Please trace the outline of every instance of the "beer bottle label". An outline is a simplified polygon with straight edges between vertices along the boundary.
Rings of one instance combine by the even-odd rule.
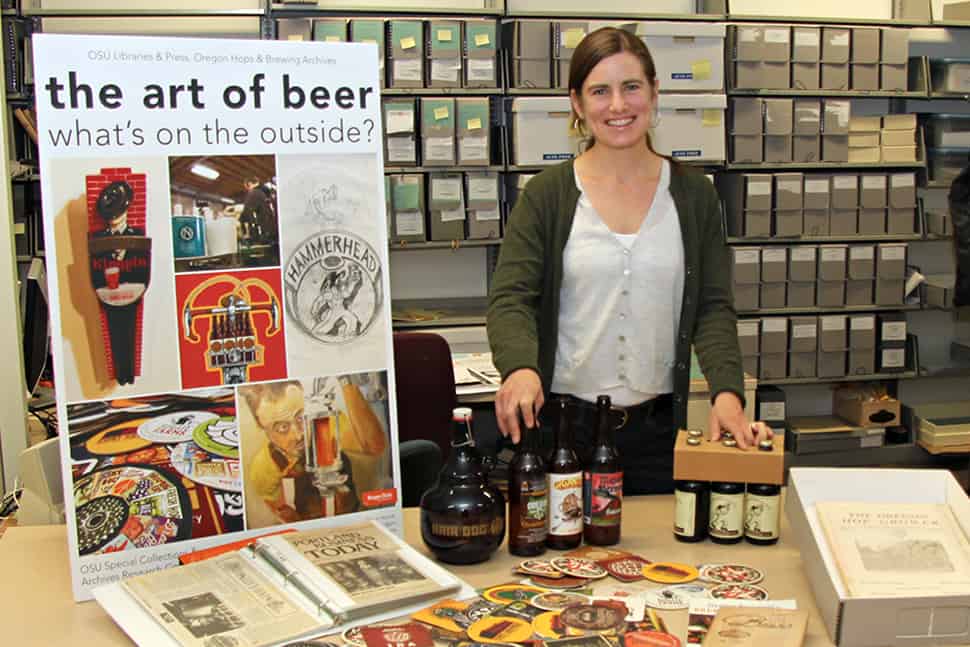
[[[547,474],[549,506],[549,535],[565,536],[573,535],[582,531],[583,518],[582,509],[582,472],[564,474],[554,473]]]
[[[780,495],[765,496],[748,494],[745,499],[745,506],[744,529],[745,535],[753,539],[775,539],[779,537],[780,514]]]
[[[618,526],[621,522],[623,472],[595,473],[584,472],[583,489],[584,523],[588,525],[606,527]]]
[[[741,537],[743,532],[744,500],[743,493],[733,494],[724,494],[711,491],[710,500],[710,511],[709,534],[714,537],[725,539],[733,539]]]
[[[693,492],[688,492],[679,490],[675,490],[675,511],[674,530],[675,534],[685,536],[692,537],[696,534],[695,522],[696,516],[697,494]]]
[[[522,481],[520,491],[519,525],[517,535],[514,541],[520,544],[537,544],[545,541],[547,533],[547,517],[548,501],[546,485],[546,479],[541,475],[539,478],[529,478]]]

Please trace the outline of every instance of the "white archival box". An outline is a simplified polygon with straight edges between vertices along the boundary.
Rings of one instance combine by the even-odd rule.
[[[637,23],[636,33],[646,44],[654,60],[660,88],[663,92],[674,91],[722,90],[724,79],[724,41],[727,27],[723,23],[683,22],[663,22],[646,21]]]
[[[948,504],[964,533],[970,534],[970,500],[949,471],[925,469],[793,468],[789,471],[789,484],[786,496],[786,513],[800,550],[806,577],[813,591],[817,607],[831,639],[840,647],[882,647],[966,644],[970,641],[970,581],[965,595],[875,598],[849,597],[819,521],[815,506],[820,501],[851,501],[877,503],[926,504]]]
[[[660,154],[669,155],[679,161],[725,161],[725,136],[724,115],[727,103],[725,94],[660,94],[658,103],[660,122],[652,133],[654,148]]]
[[[569,137],[569,126],[571,106],[569,97],[521,97],[513,100],[512,107],[513,162],[517,165],[554,165],[577,155],[579,140]]]

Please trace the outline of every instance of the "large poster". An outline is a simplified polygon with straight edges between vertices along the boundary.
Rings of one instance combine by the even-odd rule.
[[[180,553],[290,525],[323,525],[373,517],[401,532],[396,434],[377,56],[373,45],[355,44],[39,35],[34,40],[45,230],[47,238],[57,402],[75,597],[86,600],[92,588],[135,574],[174,565]]]

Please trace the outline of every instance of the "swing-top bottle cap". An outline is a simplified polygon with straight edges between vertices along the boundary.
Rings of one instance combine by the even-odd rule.
[[[459,422],[463,422],[472,419],[472,409],[468,407],[457,407],[453,409],[453,420]]]

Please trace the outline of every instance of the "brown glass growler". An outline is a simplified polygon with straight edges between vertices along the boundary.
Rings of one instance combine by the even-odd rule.
[[[470,564],[487,560],[501,543],[505,533],[505,501],[501,492],[488,483],[481,456],[475,446],[471,430],[471,408],[455,408],[453,414],[453,434],[451,455],[439,474],[437,483],[423,495],[420,503],[422,539],[436,558],[444,562],[456,564]]]
[[[623,473],[620,466],[619,457],[612,438],[611,403],[610,397],[606,395],[597,397],[597,433],[596,440],[583,474],[584,538],[585,543],[593,545],[612,545],[619,542],[621,530],[622,494]]]
[[[559,418],[554,440],[554,447],[548,461],[547,476],[547,486],[549,505],[549,527],[546,544],[549,548],[561,550],[576,548],[582,540],[583,521],[582,516],[582,474],[581,467],[574,449],[570,423],[568,401],[564,398],[558,401],[557,406]]]
[[[536,444],[537,429],[527,429],[521,422],[521,438],[509,467],[508,488],[509,509],[508,514],[508,549],[511,554],[521,556],[534,556],[542,554],[546,549],[548,503],[545,462],[537,451]]]

